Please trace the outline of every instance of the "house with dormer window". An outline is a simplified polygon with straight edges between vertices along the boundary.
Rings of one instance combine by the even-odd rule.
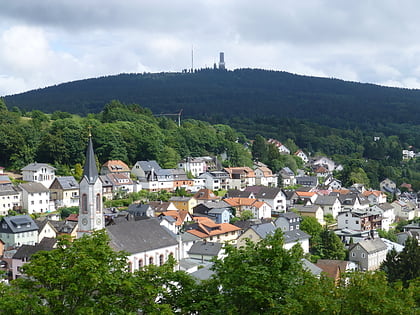
[[[61,177],[56,177],[53,182],[49,188],[50,192],[50,198],[53,202],[56,209],[63,207],[71,207],[79,205],[79,185],[73,176],[63,176]]]
[[[35,245],[38,240],[38,227],[32,218],[28,215],[19,215],[17,216],[7,216],[2,218],[0,222],[0,238],[5,244],[5,248],[12,247],[18,247],[22,245]]]
[[[55,178],[55,168],[48,164],[44,163],[39,163],[35,162],[28,165],[21,169],[23,178],[22,177],[23,181],[31,182],[35,182],[43,184],[47,188],[49,188]]]

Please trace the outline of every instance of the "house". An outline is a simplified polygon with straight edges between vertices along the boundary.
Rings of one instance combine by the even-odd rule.
[[[57,209],[63,207],[71,207],[79,205],[79,185],[73,176],[63,176],[61,177],[56,177],[49,188],[50,192],[50,199],[54,204],[54,208]]]
[[[339,198],[335,195],[318,195],[315,201],[314,200],[314,204],[319,206],[322,208],[324,215],[330,214],[335,219],[336,219],[339,212],[341,212],[342,206]]]
[[[158,215],[165,211],[178,210],[175,205],[171,202],[155,201],[149,201],[149,204],[152,208],[156,216],[157,215]]]
[[[102,175],[113,174],[122,174],[126,176],[126,177],[130,177],[130,173],[131,171],[127,164],[120,160],[109,160],[103,164],[100,170],[100,174]]]
[[[391,203],[391,204],[394,208],[394,212],[396,217],[401,220],[413,220],[417,215],[417,209],[416,205],[411,202],[405,202],[401,200],[396,200]]]
[[[305,164],[309,162],[309,159],[306,153],[305,153],[301,150],[300,149],[293,154],[296,156],[297,156],[302,159],[303,163]]]
[[[351,193],[345,194],[341,194],[339,195],[339,199],[341,203],[342,209],[342,211],[349,211],[353,209],[365,209],[369,208],[370,203],[368,199],[361,194],[352,192]]]
[[[388,249],[387,245],[379,238],[365,240],[353,245],[349,247],[349,260],[358,263],[360,270],[367,271],[375,270],[379,268],[382,263],[386,258],[387,253]]]
[[[21,269],[22,266],[30,261],[32,255],[40,251],[49,251],[53,250],[56,246],[57,240],[53,238],[43,238],[39,244],[31,245],[22,245],[16,252],[13,256],[12,261],[12,279],[16,279],[23,276]]]
[[[396,218],[393,205],[389,203],[380,203],[382,204],[378,204],[374,205],[367,210],[370,211],[375,211],[381,213],[382,217],[382,229],[388,231],[390,227],[391,224],[395,222],[395,218]]]
[[[319,182],[318,181],[318,177],[314,176],[298,176],[294,179],[296,180],[296,184],[299,185],[306,187],[314,187],[318,186]]]
[[[238,189],[243,189],[248,186],[254,186],[256,182],[256,178],[254,170],[248,167],[229,167],[224,169],[229,175],[230,177],[229,188]]]
[[[178,164],[178,168],[182,169],[186,172],[192,174],[192,176],[197,177],[207,171],[207,166],[206,162],[203,158],[199,158],[187,157],[179,162]]]
[[[271,138],[266,141],[270,144],[273,144],[278,150],[280,154],[290,154],[290,150],[283,144],[277,140],[275,139],[271,139]]]
[[[235,243],[239,234],[240,228],[234,225],[228,223],[224,223],[218,224],[212,220],[206,217],[196,217],[193,219],[197,222],[186,227],[186,232],[194,235],[201,238],[204,241],[213,241],[221,243],[228,242]]]
[[[22,192],[22,207],[27,210],[29,214],[50,212],[50,193],[49,189],[42,184],[37,182],[30,182],[26,183],[22,183],[18,186]]]
[[[325,177],[323,185],[326,189],[334,190],[338,190],[341,189],[342,186],[342,182],[339,180],[334,178],[333,175],[329,174],[329,175]]]
[[[353,209],[349,211],[340,212],[337,217],[337,227],[340,229],[349,229],[357,231],[367,231],[381,229],[382,227],[382,214],[378,211],[371,211],[360,209]]]
[[[324,213],[322,207],[318,205],[296,205],[292,208],[295,209],[299,214],[299,215],[303,217],[303,216],[312,217],[316,218],[318,222],[322,225],[325,225],[324,217]]]
[[[193,218],[189,212],[184,210],[170,210],[172,211],[167,211],[162,213],[159,217],[172,217],[175,221],[174,226],[175,224],[175,230],[177,234],[183,227],[186,224],[193,221]]]
[[[109,173],[105,175],[104,175],[112,186],[112,192],[113,196],[122,194],[126,194],[134,192],[134,184],[130,177],[126,175],[124,174],[126,173]]]
[[[272,210],[273,214],[277,214],[281,212],[285,212],[287,207],[286,202],[286,196],[284,192],[281,188],[276,187],[254,186],[249,186],[245,188],[244,192],[252,192],[253,194],[251,198],[255,198],[261,201],[263,201],[270,205]]]
[[[301,217],[297,214],[293,212],[288,212],[284,213],[281,213],[277,218],[274,223],[274,224],[284,232],[296,230],[301,228],[300,227]]]
[[[289,168],[287,167],[285,167],[281,169],[279,173],[282,183],[282,185],[283,187],[292,186],[296,184],[296,180],[294,172]]]
[[[140,180],[145,180],[151,176],[153,176],[153,173],[157,170],[161,169],[160,165],[154,160],[150,160],[152,161],[137,161],[131,170],[131,174],[136,177]]]
[[[54,227],[50,220],[46,219],[42,220],[38,219],[34,220],[34,221],[38,227],[38,236],[37,243],[41,242],[43,238],[56,238],[57,236],[57,232]]]
[[[35,182],[43,184],[46,188],[50,187],[52,183],[55,178],[55,171],[56,169],[48,164],[44,163],[39,163],[35,162],[28,165],[21,169],[23,178],[23,181],[31,182]]]
[[[223,245],[222,243],[212,242],[200,241],[196,241],[191,247],[188,252],[189,258],[194,259],[202,261],[210,261],[214,258],[221,259],[225,256],[224,252]]]
[[[13,184],[9,183],[11,184],[4,184],[0,185],[0,216],[5,216],[7,215],[9,210],[17,210],[21,208],[22,207],[21,200],[21,190],[16,188]]]
[[[106,227],[106,231],[110,239],[110,245],[114,250],[128,252],[128,260],[129,268],[131,272],[135,271],[147,265],[155,265],[159,266],[164,264],[172,255],[178,262],[179,252],[178,241],[175,235],[165,228],[161,226],[156,218],[152,218],[145,220],[135,221],[131,220],[112,225]]]
[[[272,235],[274,234],[277,227],[271,222],[267,223],[265,223],[252,225],[248,228],[238,237],[237,242],[237,247],[244,247],[246,244],[248,239],[254,243],[258,243],[261,240],[266,238],[267,235]]]
[[[133,216],[134,220],[140,220],[155,217],[155,213],[153,209],[149,204],[133,203],[128,206],[127,212],[131,215]]]
[[[313,169],[313,171],[317,177],[326,177],[332,173],[326,168],[324,166],[316,165]]]
[[[203,188],[196,192],[193,197],[196,199],[198,204],[216,201],[220,200],[220,197],[215,194],[214,193],[213,191],[209,189]]]
[[[301,191],[299,190],[295,192],[298,198],[298,203],[299,201],[302,202],[304,204],[313,204],[318,197],[318,195],[316,192],[310,191]]]
[[[176,189],[183,188],[186,190],[190,190],[193,186],[194,184],[194,180],[187,177],[187,175],[183,169],[170,169],[170,170],[172,174],[173,186],[171,190],[171,191],[175,191]]]
[[[320,259],[314,264],[323,270],[321,271],[328,277],[333,279],[336,285],[337,284],[338,285],[340,281],[343,274],[356,270],[357,266],[354,262],[340,260]]]
[[[78,222],[77,222],[66,220],[62,221],[50,221],[51,223],[54,227],[57,232],[58,236],[62,235],[66,235],[67,236],[71,239],[75,239],[79,235],[77,234],[78,226]]]
[[[270,187],[276,187],[278,179],[276,175],[272,173],[272,170],[265,166],[259,166],[254,170],[255,172],[255,184],[258,185]]]
[[[179,210],[183,210],[187,211],[192,214],[193,213],[193,209],[197,204],[197,200],[193,197],[188,197],[174,196],[170,198],[169,201],[173,203],[175,207]]]
[[[102,196],[107,200],[112,200],[114,196],[113,185],[112,181],[105,175],[99,175],[99,178],[101,182],[102,186]]]
[[[298,244],[300,245],[302,249],[305,254],[309,253],[309,243],[310,235],[301,230],[293,230],[284,232],[284,243],[283,247],[288,250],[292,248],[294,246]]]
[[[387,197],[385,193],[381,191],[373,190],[367,190],[362,193],[369,201],[371,205],[376,205],[384,203],[388,202],[387,201]]]
[[[252,212],[254,218],[260,219],[265,218],[271,218],[272,209],[270,205],[263,201],[251,198],[225,198],[223,201],[229,204],[229,206],[235,208],[236,212],[235,216],[240,216],[242,212],[248,210]]]
[[[198,176],[197,180],[205,186],[203,187],[213,191],[222,190],[226,190],[229,188],[230,182],[230,175],[225,171],[209,171],[211,172],[206,172]]]
[[[18,247],[24,245],[35,245],[38,241],[38,227],[32,218],[28,215],[19,215],[17,216],[7,216],[2,218],[0,222],[0,238],[5,244],[5,248],[14,247]]]
[[[333,171],[342,169],[342,166],[340,165],[336,165],[336,163],[327,157],[323,156],[319,157],[317,157],[313,159],[310,163],[311,163],[312,167],[318,166],[322,166],[323,167],[330,173],[334,172]]]
[[[359,231],[348,229],[338,229],[334,230],[334,232],[340,239],[345,246],[348,246],[355,243],[365,240],[379,237],[377,231],[375,230],[369,230]]]
[[[393,194],[397,194],[397,196],[400,192],[397,188],[397,186],[395,182],[388,178],[387,178],[380,182],[380,189],[381,191]]]

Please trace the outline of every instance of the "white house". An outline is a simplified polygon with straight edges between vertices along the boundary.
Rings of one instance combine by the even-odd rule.
[[[9,185],[0,185],[0,215],[3,216],[7,215],[9,210],[18,209],[21,205],[21,191],[11,184],[7,184]]]
[[[279,153],[284,154],[290,154],[290,150],[283,144],[277,140],[275,139],[268,139],[268,143],[272,144],[278,149]]]
[[[286,195],[282,189],[277,187],[250,186],[246,187],[244,191],[253,193],[253,198],[263,201],[270,205],[271,209],[275,213],[285,212],[287,207],[286,202]]]
[[[315,199],[314,204],[319,205],[322,209],[324,213],[324,215],[330,214],[332,215],[334,219],[336,219],[338,214],[341,210],[341,203],[337,195],[318,195],[316,201]]]
[[[194,177],[196,177],[206,172],[207,168],[206,162],[205,160],[201,158],[196,158],[188,157],[185,159],[181,160],[178,164],[178,168],[184,169],[186,173],[190,172]]]
[[[277,185],[277,175],[273,174],[271,170],[267,167],[261,166],[255,169],[255,178],[256,185],[258,185],[270,187],[276,187]]]
[[[47,188],[49,188],[55,178],[55,171],[56,169],[48,164],[44,163],[36,163],[36,162],[26,166],[21,170],[22,172],[23,180],[29,182],[35,182],[43,184]]]
[[[71,207],[79,205],[79,185],[73,176],[64,176],[62,177],[56,177],[53,182],[49,188],[50,192],[50,198],[54,203],[55,209],[62,207]]]
[[[337,227],[340,229],[348,229],[358,231],[367,231],[374,230],[382,228],[382,216],[381,212],[377,211],[371,211],[359,209],[353,209],[349,211],[340,212],[337,217]]]
[[[309,162],[309,159],[307,155],[300,149],[293,154],[299,157],[300,158],[301,158],[304,163],[305,164]]]
[[[369,211],[374,211],[378,212],[382,214],[382,229],[388,231],[389,229],[391,224],[395,222],[395,218],[396,218],[393,205],[389,203],[383,203],[381,204],[375,205],[370,208],[369,207]]]
[[[0,238],[5,244],[5,248],[13,246],[30,245],[35,245],[38,240],[38,227],[33,220],[29,215],[20,215],[16,216],[7,216],[2,218],[0,222]]]
[[[379,268],[382,263],[386,258],[388,250],[387,246],[380,238],[376,238],[372,240],[365,240],[351,246],[349,250],[349,260],[353,261],[358,263],[360,269],[366,271],[375,270]]]
[[[228,173],[224,171],[212,171],[210,172],[206,172],[202,174],[196,179],[197,183],[194,184],[196,185],[200,185],[204,186],[199,189],[204,188],[205,188],[209,189],[213,191],[221,190],[225,190],[229,188],[230,177]]]
[[[22,192],[22,205],[24,209],[28,210],[28,214],[50,212],[50,194],[49,189],[42,184],[37,182],[29,182],[27,183],[22,183],[18,186]]]

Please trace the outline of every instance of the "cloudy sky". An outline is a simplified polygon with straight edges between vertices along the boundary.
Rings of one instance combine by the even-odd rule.
[[[285,71],[307,75],[338,78],[347,80],[410,88],[420,88],[420,2],[415,0],[371,0],[340,1],[334,0],[308,0],[304,1],[288,0],[149,0],[0,0],[0,96],[17,93],[73,80],[122,73],[177,71],[191,67],[191,51],[193,47],[195,68],[212,67],[218,60],[219,52],[224,51],[227,69],[244,68],[259,68]]]

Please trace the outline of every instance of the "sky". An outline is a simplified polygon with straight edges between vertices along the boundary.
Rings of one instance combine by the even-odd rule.
[[[124,73],[163,72],[179,72],[192,66],[192,54],[194,69],[212,67],[219,59],[219,52],[224,52],[226,69],[251,68],[285,71],[305,75],[336,78],[353,81],[408,88],[420,88],[420,2],[415,0],[357,0],[351,1],[327,0],[166,0],[0,0],[0,96],[13,94],[75,80]]]

